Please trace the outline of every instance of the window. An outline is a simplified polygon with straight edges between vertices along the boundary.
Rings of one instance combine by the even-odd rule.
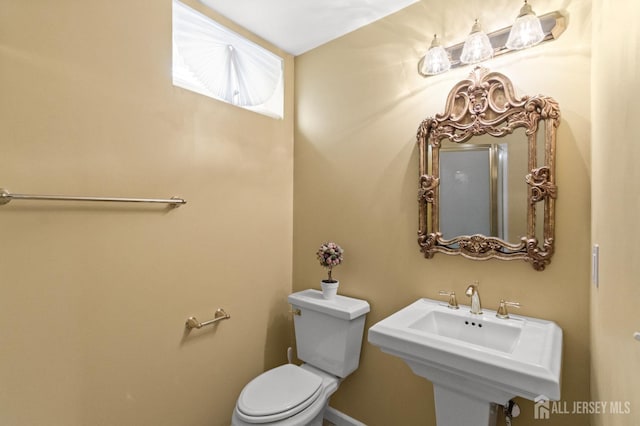
[[[182,88],[272,117],[282,118],[284,102],[283,59],[176,0],[173,1],[173,84]]]

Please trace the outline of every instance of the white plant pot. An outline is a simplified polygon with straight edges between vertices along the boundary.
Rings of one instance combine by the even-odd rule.
[[[334,299],[337,294],[337,292],[339,285],[339,281],[332,282],[327,282],[321,280],[322,295],[324,299],[330,300]]]

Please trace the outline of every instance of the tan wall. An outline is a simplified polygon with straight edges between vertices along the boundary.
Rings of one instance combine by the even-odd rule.
[[[640,343],[632,339],[633,332],[640,331],[640,318],[638,314],[640,265],[638,261],[638,211],[640,207],[640,172],[638,165],[640,158],[637,123],[640,110],[637,99],[640,88],[638,77],[640,70],[640,28],[637,23],[640,18],[640,5],[635,1],[611,2],[599,0],[594,2],[593,70],[592,74],[593,110],[592,243],[600,245],[600,288],[591,290],[591,306],[592,400],[630,402],[631,413],[627,415],[616,415],[609,412],[595,417],[594,425],[611,426],[634,426],[640,424]]]
[[[286,56],[286,120],[275,120],[171,86],[171,1],[38,1],[4,0],[0,12],[0,185],[16,192],[139,197],[184,197],[189,204],[171,211],[155,206],[107,205],[16,201],[0,208],[0,425],[15,426],[227,425],[238,393],[251,377],[285,360],[285,350],[291,339],[286,296],[291,290],[293,161],[293,58]],[[209,320],[218,306],[225,308],[233,317],[213,328],[183,334],[185,318],[192,315]]]
[[[296,58],[296,97],[294,220],[294,290],[318,286],[325,273],[315,260],[314,252],[323,240],[334,240],[345,248],[345,261],[333,274],[341,281],[340,293],[366,299],[371,305],[367,327],[421,297],[436,297],[439,289],[462,291],[469,282],[479,279],[484,306],[495,309],[500,298],[522,302],[521,313],[556,321],[564,329],[564,356],[562,398],[570,405],[573,400],[589,400],[589,283],[590,205],[589,166],[590,143],[589,112],[591,1],[562,1],[571,17],[569,28],[560,40],[526,51],[489,61],[486,65],[511,77],[519,94],[545,94],[558,100],[563,117],[558,136],[557,169],[559,196],[557,204],[557,250],[551,265],[543,272],[536,272],[525,262],[476,261],[440,255],[429,261],[421,257],[417,243],[417,176],[418,162],[415,135],[419,123],[426,117],[442,111],[448,90],[459,80],[468,76],[469,68],[425,80],[416,73],[418,61],[436,31],[451,44],[462,40],[469,30],[474,17],[479,15],[487,28],[507,26],[517,12],[515,3],[506,0],[433,2],[425,0],[398,13]],[[403,362],[365,343],[359,370],[346,379],[331,402],[334,407],[371,426],[435,424],[432,387],[428,381],[414,375]],[[582,426],[588,423],[588,416],[556,415],[544,424]],[[535,425],[532,403],[520,400],[523,413],[516,423],[521,426]],[[540,0],[535,3],[536,12],[543,13],[559,8],[558,2]],[[495,10],[510,11],[497,21]]]

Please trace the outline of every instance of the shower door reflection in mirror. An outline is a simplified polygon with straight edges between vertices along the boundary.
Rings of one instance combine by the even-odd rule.
[[[523,178],[527,173],[527,139],[523,129],[516,129],[513,134],[499,140],[487,135],[473,138],[463,144],[457,144],[447,140],[442,141],[440,152],[440,229],[444,239],[451,239],[461,235],[472,235],[479,234],[497,238],[516,244],[527,231],[527,186]]]

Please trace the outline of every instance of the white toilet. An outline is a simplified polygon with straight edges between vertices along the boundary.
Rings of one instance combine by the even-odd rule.
[[[263,373],[246,385],[238,398],[232,418],[232,426],[262,425],[293,426],[322,425],[323,415],[331,396],[337,389],[342,379],[358,368],[365,318],[370,309],[369,305],[366,301],[338,295],[332,300],[323,299],[321,291],[309,289],[289,295],[288,300],[295,311],[299,309],[300,315],[294,315],[294,323],[298,357],[306,363],[301,365],[286,364]]]

